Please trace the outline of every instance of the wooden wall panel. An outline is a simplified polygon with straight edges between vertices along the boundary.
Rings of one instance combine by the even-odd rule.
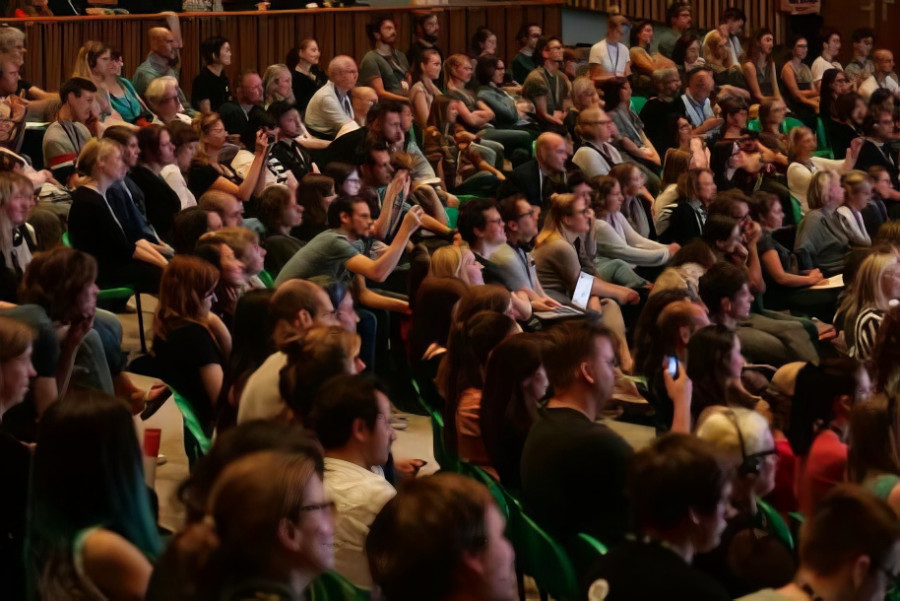
[[[742,9],[747,14],[748,24],[745,33],[746,37],[752,35],[752,28],[767,27],[772,30],[781,42],[786,23],[785,15],[779,11],[780,0],[730,0],[726,2],[722,0],[688,0],[693,9],[694,26],[704,30],[715,27],[724,8],[732,5]],[[616,6],[622,14],[636,19],[645,18],[660,22],[664,21],[669,0],[566,0],[568,6],[589,10],[609,11]]]

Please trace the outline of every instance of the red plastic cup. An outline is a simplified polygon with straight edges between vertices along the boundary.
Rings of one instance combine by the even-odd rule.
[[[158,457],[161,437],[161,429],[157,428],[149,428],[144,431],[143,451],[145,456],[154,457]]]

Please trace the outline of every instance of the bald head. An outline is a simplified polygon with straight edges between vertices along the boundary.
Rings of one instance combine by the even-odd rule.
[[[378,100],[377,93],[373,88],[364,86],[358,86],[351,89],[351,101],[358,125],[364,126],[367,113]]]
[[[877,71],[881,74],[889,74],[893,72],[894,66],[894,59],[893,54],[890,50],[880,49],[873,52],[873,58]]]
[[[670,350],[686,348],[690,337],[699,329],[710,324],[706,310],[703,306],[685,299],[672,302],[664,307],[657,319],[657,325],[664,345],[670,345]]]
[[[549,132],[544,132],[536,139],[536,157],[540,166],[545,172],[552,173],[561,173],[565,171],[565,163],[568,158],[568,153],[565,139],[561,136],[557,134]]]
[[[593,106],[581,110],[578,114],[576,125],[576,131],[583,139],[595,142],[609,142],[613,132],[611,120],[605,112],[599,106]]]
[[[155,27],[150,29],[149,36],[150,50],[155,53],[167,59],[174,59],[176,55],[176,43],[174,35],[169,29],[162,27]]]
[[[352,57],[345,55],[338,55],[331,60],[328,66],[327,72],[329,78],[340,91],[344,93],[354,88],[357,82],[358,76],[358,70],[357,65]]]

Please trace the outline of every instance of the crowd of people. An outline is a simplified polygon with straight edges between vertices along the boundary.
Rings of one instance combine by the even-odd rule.
[[[324,573],[392,601],[462,598],[511,601],[520,595],[502,508],[484,485],[455,473],[418,477],[422,459],[393,456],[394,429],[409,425],[393,411],[425,405],[443,419],[443,455],[483,469],[567,552],[586,534],[610,549],[592,565],[577,566],[587,599],[881,599],[900,582],[900,227],[900,88],[892,56],[866,28],[852,32],[853,59],[839,64],[842,31],[782,40],[730,7],[705,35],[693,28],[690,4],[674,2],[664,27],[614,14],[585,60],[539,23],[523,23],[515,57],[498,56],[498,32],[479,27],[466,54],[438,47],[439,13],[417,13],[408,51],[401,41],[404,24],[379,15],[366,26],[372,49],[362,57],[323,57],[314,38],[302,39],[282,63],[236,73],[229,69],[238,41],[213,36],[199,45],[204,67],[192,83],[179,78],[181,36],[176,19],[149,31],[148,58],[127,75],[119,51],[100,40],[84,42],[70,77],[51,93],[23,79],[24,32],[0,27],[0,595],[3,599],[298,600]],[[156,494],[145,485],[134,419],[147,419],[173,395],[213,444],[177,491],[187,522],[171,537],[159,535]],[[122,346],[121,303],[97,302],[100,289],[122,288],[156,297],[149,354],[130,358]],[[659,437],[637,451],[617,432],[614,417],[650,426]],[[39,156],[22,150],[27,120],[48,121]],[[160,381],[146,391],[135,384],[132,371]],[[786,523],[803,523],[795,546]]]

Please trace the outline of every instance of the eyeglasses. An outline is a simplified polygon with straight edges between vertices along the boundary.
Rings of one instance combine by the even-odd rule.
[[[300,511],[303,512],[321,511],[325,510],[332,513],[336,510],[336,506],[334,501],[329,501],[322,503],[305,505],[300,507]]]
[[[486,224],[491,225],[499,225],[503,224],[503,222],[502,218],[497,218],[499,219],[488,219],[486,220]]]
[[[525,217],[535,217],[536,213],[536,209],[532,209],[529,211],[516,215],[516,220],[518,220]]]
[[[597,120],[599,121],[595,121],[583,122],[583,125],[589,125],[587,126],[598,125],[609,125],[613,123],[613,121],[611,120]]]

